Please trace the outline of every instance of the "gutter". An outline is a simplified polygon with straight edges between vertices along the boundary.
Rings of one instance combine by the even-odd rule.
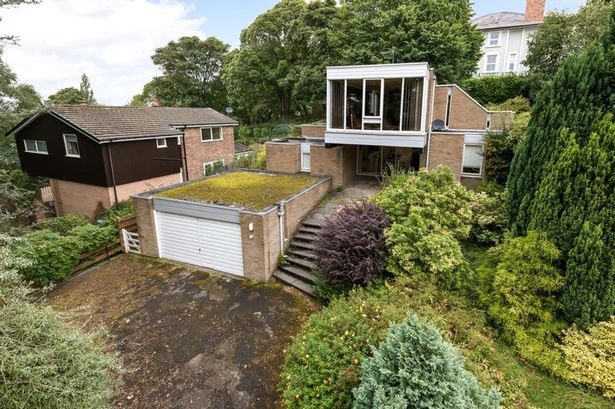
[[[284,232],[285,210],[284,206],[286,202],[284,201],[280,201],[282,202],[277,203],[277,213],[279,220],[279,227],[280,249],[280,253],[283,257],[284,255]]]

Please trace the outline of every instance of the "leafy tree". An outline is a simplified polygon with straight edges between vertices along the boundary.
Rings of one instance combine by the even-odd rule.
[[[220,77],[220,72],[223,63],[229,51],[229,45],[214,37],[203,39],[194,36],[190,37],[182,37],[178,40],[169,42],[166,46],[156,49],[152,60],[164,73],[145,85],[142,95],[133,97],[133,103],[146,105],[148,101],[156,100],[163,106],[180,106],[211,107],[218,110],[222,110],[227,106],[226,91]]]
[[[229,99],[239,115],[251,122],[264,122],[274,119],[288,119],[296,112],[306,115],[322,114],[325,101],[325,66],[335,53],[330,43],[337,11],[334,0],[313,2],[309,4],[301,0],[283,0],[270,10],[259,16],[249,27],[242,31],[240,48],[229,55],[223,71],[223,78],[229,94]]]
[[[486,136],[486,140],[484,153],[485,161],[485,175],[487,180],[492,181],[500,185],[504,186],[509,176],[511,164],[518,146],[522,140],[526,137],[528,124],[530,119],[530,114],[526,111],[515,115],[510,127],[503,132],[491,133]]]
[[[51,105],[76,105],[80,103],[83,99],[83,95],[80,90],[74,87],[68,87],[64,88],[49,96],[47,102]]]
[[[14,7],[22,5],[34,4],[38,4],[42,0],[0,0],[0,8]],[[13,35],[3,34],[5,35],[0,35],[0,44],[13,44],[13,45],[17,44],[19,39],[17,36]],[[2,20],[0,17],[0,21]]]
[[[89,79],[85,73],[83,73],[81,77],[80,90],[81,95],[83,100],[86,104],[93,104],[96,102],[94,98],[94,93],[92,89],[91,90],[91,85]]]
[[[455,347],[444,340],[436,327],[422,322],[414,315],[410,315],[403,323],[391,326],[387,338],[374,351],[373,356],[364,361],[362,366],[361,384],[352,391],[355,399],[353,409],[384,409],[405,408],[428,409],[478,409],[499,408],[500,396],[496,390],[484,391],[474,376],[464,368],[463,358]]]
[[[483,36],[471,23],[472,9],[470,0],[344,0],[339,11],[339,20],[336,24],[335,37],[335,45],[341,55],[339,62],[346,64],[365,64],[393,62],[410,62],[425,61],[435,68],[438,78],[443,82],[456,82],[473,74],[481,55],[481,47],[484,40]]]
[[[564,12],[556,12],[548,14],[536,33],[531,37],[528,47],[528,55],[524,64],[528,67],[531,74],[535,74],[543,81],[554,76],[559,68],[569,56],[579,53],[589,45],[599,39],[604,27],[608,22],[611,8],[611,0],[590,0],[575,14]]]

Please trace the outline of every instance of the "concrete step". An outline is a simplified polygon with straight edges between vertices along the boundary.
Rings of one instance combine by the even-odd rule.
[[[318,278],[317,275],[309,270],[289,265],[278,266],[278,269],[288,274],[311,284],[314,284]]]
[[[309,295],[314,296],[314,291],[313,286],[285,272],[280,270],[276,270],[272,275],[284,283],[296,288],[301,291]]]
[[[302,233],[303,233],[316,235],[320,233],[321,229],[321,228],[310,227],[308,226],[303,225],[297,230]]]
[[[318,219],[310,217],[302,222],[302,225],[308,227],[320,229],[323,225],[322,218],[318,218]]]
[[[312,260],[316,259],[316,257],[312,252],[300,249],[294,248],[290,248],[287,250],[287,254],[296,256],[300,258]]]
[[[296,265],[309,270],[313,270],[317,267],[316,266],[315,264],[305,259],[288,256],[287,255],[286,259],[290,265]]]
[[[314,248],[313,244],[308,242],[305,242],[294,240],[290,243],[291,247],[295,247],[298,248],[312,251]]]
[[[293,238],[299,240],[312,242],[316,238],[315,235],[311,234],[308,234],[300,232],[298,233],[296,233]]]

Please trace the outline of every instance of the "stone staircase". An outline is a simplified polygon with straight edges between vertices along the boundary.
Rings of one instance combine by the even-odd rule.
[[[314,271],[315,265],[314,265],[313,242],[322,225],[322,219],[312,217],[308,217],[299,227],[285,253],[286,264],[278,266],[277,270],[273,274],[276,278],[284,283],[294,287],[307,294],[314,296],[314,291],[313,286],[319,277]]]

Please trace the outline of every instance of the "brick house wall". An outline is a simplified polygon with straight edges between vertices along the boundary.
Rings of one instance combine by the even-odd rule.
[[[299,172],[301,168],[300,157],[300,149],[301,145],[297,143],[266,142],[266,170],[274,172],[288,173],[293,174]]]
[[[204,176],[203,169],[203,163],[206,162],[224,159],[226,165],[230,165],[234,160],[234,127],[223,127],[223,140],[202,142],[201,139],[201,128],[186,128],[184,131],[183,143],[185,144],[185,149],[188,178],[191,180]]]
[[[429,148],[429,169],[432,170],[442,165],[447,166],[451,169],[454,176],[458,182],[461,178],[461,173],[464,139],[464,134],[460,133],[456,134],[438,133],[432,133]]]
[[[301,126],[302,132],[302,137],[315,138],[320,138],[324,139],[325,135],[326,125],[324,124],[307,124]]]

